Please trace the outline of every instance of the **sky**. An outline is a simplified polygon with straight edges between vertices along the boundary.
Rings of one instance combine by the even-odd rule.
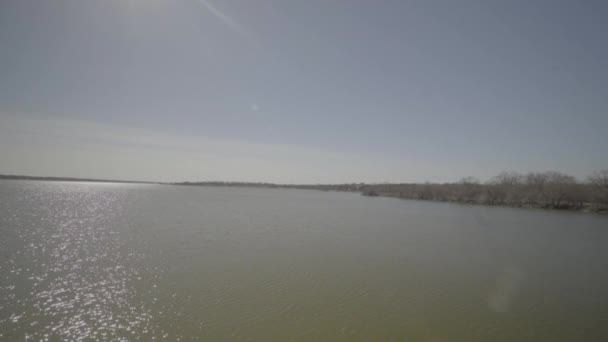
[[[410,1],[302,0],[1,0],[0,5],[0,174],[13,174],[164,181],[256,181],[286,183],[398,182],[453,181],[469,175],[485,180],[504,170],[523,172],[557,170],[583,179],[595,170],[608,167],[608,1],[515,0],[505,1],[481,0]]]

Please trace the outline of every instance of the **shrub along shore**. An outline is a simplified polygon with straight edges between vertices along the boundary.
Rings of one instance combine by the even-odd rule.
[[[523,174],[515,172],[503,172],[487,181],[483,182],[473,177],[466,177],[457,182],[449,183],[393,183],[371,184],[359,183],[320,185],[307,185],[239,182],[193,182],[173,183],[177,185],[210,186],[227,186],[308,189],[330,191],[347,191],[360,192],[366,196],[383,196],[410,199],[491,205],[498,205],[520,207],[586,211],[595,212],[608,212],[608,168],[594,173],[583,181],[578,181],[575,177],[558,172],[552,171]]]
[[[503,172],[486,182],[481,182],[473,177],[466,177],[455,183],[393,184],[377,184],[365,186],[362,190],[363,194],[369,196],[386,196],[410,199],[429,200],[450,202],[521,207],[587,211],[598,212],[608,212],[608,170],[601,170],[591,175],[583,182],[577,181],[574,177],[561,173],[552,171],[523,174],[515,172]]]

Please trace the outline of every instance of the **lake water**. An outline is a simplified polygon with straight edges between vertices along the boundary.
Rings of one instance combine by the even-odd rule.
[[[608,341],[608,217],[590,214],[489,207],[365,197],[358,194],[300,190],[18,181],[0,181],[0,340],[70,340],[93,339],[120,340],[150,340],[357,341]]]

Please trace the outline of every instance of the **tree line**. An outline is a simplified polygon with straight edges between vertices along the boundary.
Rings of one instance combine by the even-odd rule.
[[[575,177],[555,171],[539,172],[534,172],[523,174],[516,172],[502,172],[484,183],[473,177],[466,177],[455,183],[432,183],[372,184],[363,186],[362,193],[368,196],[387,196],[411,199],[443,201],[493,205],[505,205],[523,207],[598,211],[608,211],[608,169],[595,172],[583,181],[578,181]]]

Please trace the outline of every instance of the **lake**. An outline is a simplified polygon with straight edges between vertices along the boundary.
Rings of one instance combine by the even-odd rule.
[[[0,340],[142,340],[269,341],[608,341],[608,217],[602,215],[365,197],[360,194],[303,190],[94,183],[0,181]]]

